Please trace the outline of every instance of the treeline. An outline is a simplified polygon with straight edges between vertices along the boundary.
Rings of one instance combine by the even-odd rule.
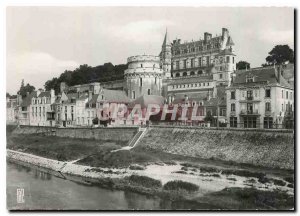
[[[51,89],[54,89],[56,93],[58,93],[60,88],[60,82],[64,82],[69,86],[94,82],[103,82],[123,79],[124,77],[124,72],[127,68],[127,64],[114,65],[111,63],[105,63],[104,65],[100,65],[95,67],[88,66],[87,64],[81,65],[73,71],[71,71],[67,70],[58,77],[54,77],[54,78],[45,82],[44,86],[47,91]]]

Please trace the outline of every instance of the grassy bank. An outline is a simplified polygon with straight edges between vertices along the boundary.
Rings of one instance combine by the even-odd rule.
[[[108,141],[104,142],[92,140],[82,139],[66,138],[47,136],[42,135],[24,134],[20,135],[12,134],[8,134],[7,139],[7,148],[13,150],[29,153],[40,156],[61,161],[67,161],[74,160],[87,157],[89,155],[94,154],[99,151],[115,149],[121,148],[124,143],[109,142]]]

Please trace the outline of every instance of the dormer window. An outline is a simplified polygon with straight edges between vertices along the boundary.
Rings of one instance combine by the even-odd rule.
[[[250,75],[249,75],[247,76],[246,77],[246,82],[249,83],[254,82],[254,77]]]

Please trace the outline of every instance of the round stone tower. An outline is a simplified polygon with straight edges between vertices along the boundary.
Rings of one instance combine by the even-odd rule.
[[[126,85],[125,85],[128,95],[131,99],[135,99],[143,95],[161,95],[163,71],[160,67],[160,56],[144,55],[139,55],[137,56],[132,56],[127,59],[128,65],[128,69],[124,72]]]

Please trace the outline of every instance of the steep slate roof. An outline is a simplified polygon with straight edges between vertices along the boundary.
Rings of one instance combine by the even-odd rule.
[[[45,91],[41,92],[38,96],[39,98],[44,97],[50,97],[51,95],[50,91]]]
[[[140,104],[141,106],[141,108],[147,108],[149,104],[156,104],[160,106],[163,106],[164,102],[164,97],[156,95],[145,95],[141,96],[136,99],[129,104],[129,107],[132,108],[137,104]]]
[[[236,71],[236,76],[233,82],[233,86],[238,86],[242,84],[242,85],[251,86],[257,85],[257,83],[262,82],[269,84],[275,84],[288,88],[293,88],[281,74],[279,81],[277,75],[277,71],[278,70],[273,67],[263,67],[261,68],[256,68],[252,69],[245,71],[247,70]],[[250,75],[254,76],[255,82],[251,83],[247,83],[246,80],[246,75]]]
[[[232,55],[236,56],[232,51],[228,49],[223,49],[225,50],[221,50],[216,56],[227,55]]]
[[[86,103],[92,104],[96,104],[99,94],[95,94],[93,96],[92,94],[92,98]]]
[[[106,89],[102,89],[102,92],[101,90],[100,95],[103,94],[104,96],[104,101],[114,102],[125,103],[129,103],[130,101],[130,100],[127,96],[125,92],[121,90],[114,90]]]
[[[37,93],[38,92],[34,91],[29,94],[29,95],[22,99],[22,104],[21,102],[20,106],[25,107],[30,106],[31,104],[32,99],[33,97],[37,97]]]
[[[231,37],[229,36],[227,41],[226,46],[230,46],[234,45],[234,43]]]

